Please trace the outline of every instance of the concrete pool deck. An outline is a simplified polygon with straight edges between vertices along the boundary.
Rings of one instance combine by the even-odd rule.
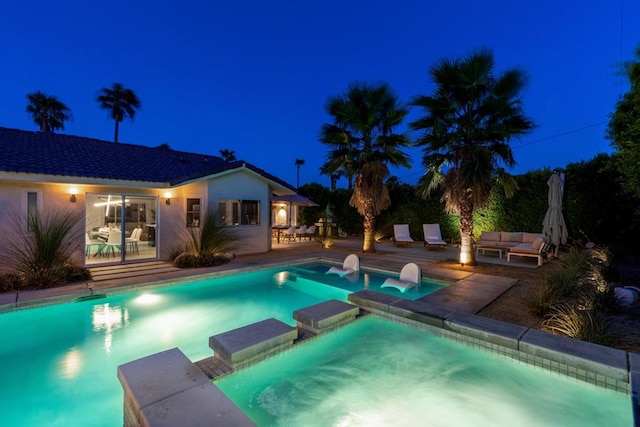
[[[449,246],[443,251],[429,250],[418,241],[411,246],[397,247],[390,242],[376,243],[377,252],[372,254],[361,254],[362,239],[338,239],[332,248],[323,250],[317,242],[298,242],[274,244],[274,249],[268,253],[239,256],[227,264],[210,268],[180,269],[161,261],[90,268],[94,280],[48,289],[2,293],[0,297],[0,313],[19,309],[69,301],[84,297],[89,298],[103,294],[115,293],[157,282],[171,283],[181,281],[189,277],[214,277],[234,271],[243,271],[304,262],[323,261],[341,263],[347,254],[355,253],[361,258],[361,269],[399,272],[403,265],[409,262],[415,262],[421,267],[424,277],[445,281],[452,285],[427,297],[427,302],[453,310],[475,313],[485,307],[516,283],[518,279],[489,275],[456,269],[438,267],[436,263],[449,259],[458,259],[459,247]],[[490,254],[477,256],[478,262],[493,263],[506,265],[506,261]],[[534,263],[525,262],[512,262],[513,267],[535,268]]]

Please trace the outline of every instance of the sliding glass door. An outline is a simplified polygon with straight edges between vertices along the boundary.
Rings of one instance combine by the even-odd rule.
[[[85,224],[86,232],[85,263],[90,266],[98,264],[153,259],[157,259],[156,232],[156,217],[158,198],[154,197],[112,193],[86,194],[86,219]]]

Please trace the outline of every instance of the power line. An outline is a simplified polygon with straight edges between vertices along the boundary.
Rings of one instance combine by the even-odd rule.
[[[554,135],[546,137],[526,143],[512,146],[513,149],[518,148],[546,141],[553,139],[570,134],[579,132],[584,130],[603,125],[608,123],[608,121],[602,121],[597,123],[589,125],[579,128],[567,131]]]

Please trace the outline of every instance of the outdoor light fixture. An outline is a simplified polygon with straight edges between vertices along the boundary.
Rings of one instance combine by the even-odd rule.
[[[165,204],[169,205],[171,204],[171,192],[165,192],[164,195],[166,198]]]
[[[73,203],[77,202],[76,201],[76,196],[78,193],[79,192],[77,188],[76,187],[72,187],[69,192],[70,192],[71,195],[70,200]]]

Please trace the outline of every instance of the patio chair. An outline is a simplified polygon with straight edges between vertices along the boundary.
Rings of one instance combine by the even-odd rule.
[[[409,224],[394,224],[394,236],[393,240],[395,245],[405,244],[410,246],[414,241],[410,235],[409,228]]]
[[[295,241],[296,227],[294,226],[290,226],[290,227],[282,232],[282,240],[287,240],[290,242],[293,237]]]
[[[410,289],[417,286],[421,280],[421,269],[416,263],[407,263],[402,269],[400,273],[399,279],[391,278],[386,279],[381,286],[381,288],[392,287],[397,289],[403,293],[406,293]]]
[[[350,254],[344,260],[342,268],[334,266],[330,267],[325,274],[336,274],[340,276],[350,275],[359,271],[359,257],[354,254]]]
[[[442,239],[440,227],[438,223],[433,224],[423,224],[424,244],[428,249],[437,248],[444,250],[446,247],[447,243]]]
[[[304,225],[303,225],[295,230],[295,234],[294,241],[295,239],[295,238],[299,238],[300,241],[302,241],[302,238],[306,235],[307,227]]]
[[[316,232],[316,227],[317,226],[313,225],[309,227],[308,227],[306,231],[305,236],[311,241],[314,236]]]

